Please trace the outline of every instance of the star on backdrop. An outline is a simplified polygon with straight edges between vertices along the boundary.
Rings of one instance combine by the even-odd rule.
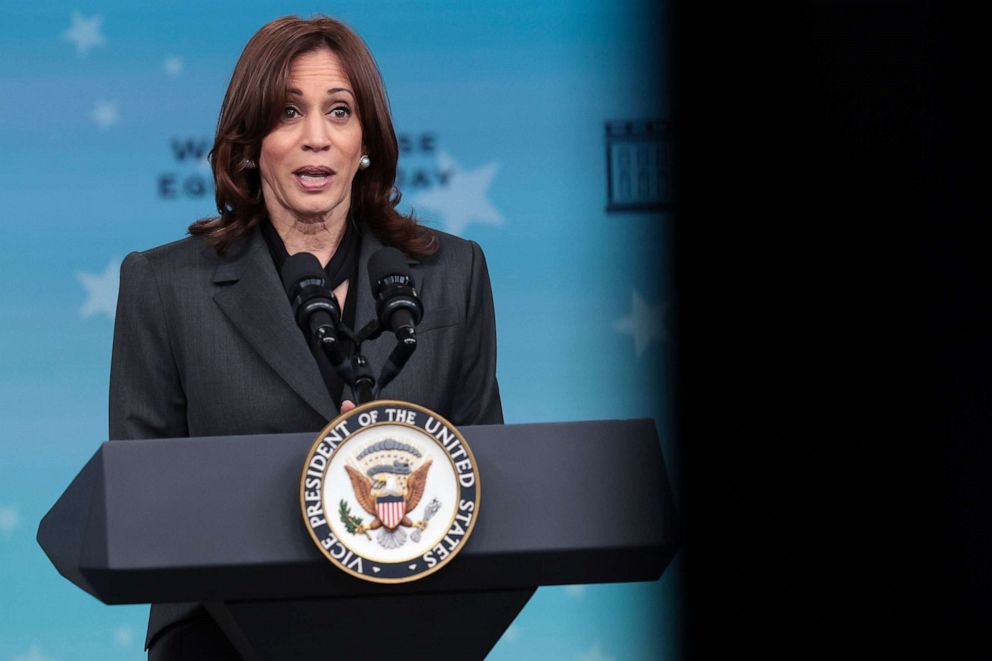
[[[133,629],[129,626],[123,625],[116,628],[113,633],[113,636],[115,644],[120,647],[129,647],[134,640],[134,634]]]
[[[100,100],[95,104],[90,116],[93,122],[102,130],[106,130],[119,122],[119,113],[116,103],[112,101]]]
[[[169,56],[164,60],[163,67],[166,74],[171,77],[177,77],[182,73],[184,64],[183,60],[177,56]]]
[[[5,535],[10,535],[17,527],[19,523],[19,515],[17,509],[12,506],[2,506],[0,509],[0,531]]]
[[[576,599],[582,598],[585,592],[585,585],[568,585],[564,587],[564,592],[567,596],[571,598]]]
[[[80,311],[82,317],[87,318],[95,314],[103,314],[113,321],[115,316],[119,281],[120,260],[111,259],[104,272],[100,274],[93,274],[80,272],[76,274],[79,281],[86,290],[87,297]]]
[[[593,645],[590,649],[576,656],[576,661],[613,661],[614,657],[606,655],[602,652],[599,643]]]
[[[12,661],[53,661],[51,657],[44,655],[38,645],[31,645],[27,654],[25,655],[14,657]]]
[[[448,186],[434,188],[417,194],[410,200],[416,210],[424,209],[439,214],[446,231],[459,235],[471,223],[500,226],[504,223],[504,219],[488,198],[489,188],[499,169],[498,162],[492,162],[471,171],[462,170],[446,152],[439,152],[437,160],[439,171],[451,173]]]
[[[96,15],[85,19],[79,12],[73,12],[71,16],[71,25],[62,34],[63,39],[75,45],[78,55],[85,56],[94,46],[106,46],[106,40],[101,31],[103,17]]]
[[[663,342],[669,338],[664,326],[664,315],[667,304],[648,305],[635,289],[632,293],[631,313],[624,317],[613,322],[613,329],[618,332],[631,335],[634,340],[636,356],[640,358],[649,345],[654,341]]]

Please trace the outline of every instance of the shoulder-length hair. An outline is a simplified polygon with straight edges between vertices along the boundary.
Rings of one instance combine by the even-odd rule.
[[[386,93],[376,62],[362,39],[342,22],[322,16],[307,20],[289,16],[267,23],[249,40],[234,70],[222,105],[210,158],[215,182],[218,217],[200,220],[189,226],[189,234],[204,236],[221,255],[236,241],[246,235],[267,216],[259,172],[250,162],[258,163],[263,138],[275,128],[287,99],[291,64],[298,55],[328,48],[338,56],[354,89],[365,149],[372,162],[372,167],[358,172],[352,182],[351,215],[371,228],[382,241],[414,256],[428,256],[437,250],[437,238],[431,230],[418,224],[413,217],[396,211],[401,196],[395,185],[398,156],[398,147]]]

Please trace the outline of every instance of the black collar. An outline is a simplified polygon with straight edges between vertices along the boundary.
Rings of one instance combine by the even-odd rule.
[[[342,283],[354,275],[359,256],[360,236],[359,232],[353,221],[349,219],[346,224],[345,232],[339,245],[324,269],[328,283],[328,288],[332,291]],[[284,243],[270,220],[266,219],[261,222],[261,231],[278,272],[281,273],[282,266],[289,255]]]

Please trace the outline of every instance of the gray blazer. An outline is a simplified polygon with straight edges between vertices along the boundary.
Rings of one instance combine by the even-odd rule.
[[[257,229],[222,258],[201,238],[188,238],[141,253],[131,253],[122,264],[110,380],[109,439],[135,439],[318,431],[338,413],[306,342],[293,317],[290,304],[261,233]],[[400,375],[383,390],[381,397],[415,402],[440,413],[456,425],[495,424],[503,422],[496,373],[495,319],[489,276],[482,251],[476,243],[438,232],[440,247],[436,254],[410,264],[426,312],[418,328],[418,348]],[[370,230],[363,230],[357,288],[356,322],[360,328],[376,314],[365,267],[371,254],[383,245]],[[166,626],[197,614],[198,604],[164,604],[152,606],[146,645]],[[386,332],[378,339],[362,346],[377,376],[395,342]]]

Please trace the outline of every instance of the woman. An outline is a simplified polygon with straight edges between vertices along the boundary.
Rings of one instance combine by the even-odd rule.
[[[351,403],[338,376],[297,327],[277,270],[288,255],[303,251],[316,255],[344,312],[345,321],[358,328],[374,317],[374,303],[365,271],[369,256],[386,244],[406,253],[426,312],[418,327],[418,349],[401,373],[380,396],[416,402],[440,413],[457,425],[501,423],[502,412],[495,372],[495,324],[490,284],[483,254],[477,244],[425,228],[395,209],[400,197],[394,188],[398,151],[385,93],[375,61],[358,35],[334,19],[285,17],[269,23],[250,39],[236,67],[223,103],[211,156],[219,216],[192,224],[188,238],[141,253],[131,253],[122,266],[110,385],[110,439],[127,439],[317,431]],[[146,642],[151,659],[237,657],[221,631],[198,604],[153,605]],[[395,341],[387,333],[361,348],[376,371],[382,366]]]

